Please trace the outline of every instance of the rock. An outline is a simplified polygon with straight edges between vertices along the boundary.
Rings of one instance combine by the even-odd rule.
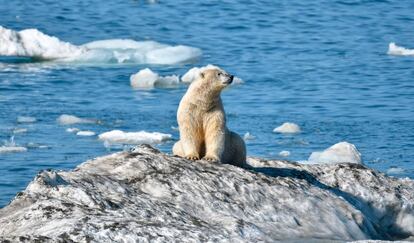
[[[201,161],[194,162],[164,154],[147,145],[142,145],[129,152],[121,152],[87,161],[71,171],[44,171],[39,173],[23,192],[18,193],[8,206],[0,210],[0,241],[6,241],[103,242],[203,242],[208,241],[229,242],[255,242],[259,241],[272,242],[280,240],[299,241],[308,240],[345,241],[371,239],[392,240],[405,239],[414,236],[414,180],[389,177],[358,164],[345,163],[324,165],[301,165],[293,162],[264,160],[249,158],[249,169]]]

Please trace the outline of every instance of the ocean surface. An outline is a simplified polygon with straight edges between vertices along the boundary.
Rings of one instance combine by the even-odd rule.
[[[173,46],[182,45],[201,49],[203,55],[184,62],[169,64],[150,64],[144,61],[121,62],[111,59],[73,62],[45,61],[22,57],[0,57],[0,146],[23,146],[27,151],[0,154],[0,207],[6,205],[16,193],[24,189],[41,169],[72,169],[85,160],[128,148],[123,146],[107,146],[95,136],[79,136],[65,130],[73,127],[98,134],[116,129],[128,132],[144,131],[171,134],[173,139],[156,146],[168,153],[177,137],[176,111],[180,100],[187,87],[186,83],[166,88],[132,89],[129,76],[147,67],[161,75],[184,75],[190,68],[214,64],[239,77],[244,81],[225,90],[222,95],[230,129],[242,135],[248,132],[256,138],[247,141],[248,156],[304,161],[314,151],[321,151],[338,142],[346,141],[355,145],[361,153],[363,161],[367,166],[395,176],[414,178],[414,56],[388,56],[388,44],[394,42],[408,48],[414,48],[414,1],[359,0],[271,1],[134,1],[130,0],[106,2],[93,0],[75,1],[0,1],[0,26],[16,31],[31,28],[75,45],[106,39],[131,39],[137,41],[150,40]],[[293,135],[274,133],[273,129],[285,122],[293,122],[301,126],[301,132]],[[63,113],[99,122],[68,125],[59,124],[57,120]],[[284,150],[289,151],[291,156],[283,157],[278,154]]]

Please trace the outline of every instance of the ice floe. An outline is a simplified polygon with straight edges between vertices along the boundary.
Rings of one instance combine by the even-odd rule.
[[[127,63],[150,64],[156,64],[167,65],[191,62],[200,57],[202,53],[200,49],[182,45],[172,46],[154,41],[136,41],[128,39],[115,39],[94,41],[80,46],[62,41],[55,37],[47,35],[36,29],[28,29],[16,31],[0,26],[0,56],[18,56],[29,57],[41,60],[53,60],[61,62],[90,63]]]
[[[0,153],[11,153],[26,152],[27,150],[27,148],[22,146],[17,145],[15,141],[14,140],[14,136],[12,136],[9,141],[5,141],[4,144],[5,145],[0,146]]]
[[[291,152],[290,154],[290,151],[282,150],[284,151],[280,151],[279,154],[279,156],[286,157],[290,156]]]
[[[386,52],[390,55],[403,56],[414,56],[414,49],[408,49],[397,45],[393,42],[392,41],[389,45],[388,52]]]
[[[91,131],[79,131],[75,134],[78,136],[94,136],[95,134],[95,132]]]
[[[130,83],[133,88],[143,88],[164,87],[170,87],[178,85],[180,83],[179,78],[177,75],[165,76],[161,76],[154,72],[150,69],[146,68],[141,70],[135,74],[131,75],[130,79]]]
[[[96,123],[96,121],[91,119],[80,118],[76,116],[72,115],[63,114],[57,118],[57,122],[62,125],[69,125],[85,123]],[[71,132],[73,132],[72,130]]]
[[[393,167],[389,168],[386,172],[387,174],[394,175],[401,174],[405,172],[406,172],[405,169],[397,167]]]
[[[356,146],[350,143],[346,142],[340,142],[320,152],[313,152],[308,159],[308,163],[315,164],[332,164],[344,162],[359,164],[362,164],[361,153],[357,150]]]
[[[13,134],[25,133],[29,130],[26,128],[14,128],[12,132],[13,132]]]
[[[134,132],[124,132],[120,130],[113,130],[108,132],[103,133],[98,136],[100,140],[110,144],[145,144],[143,143],[150,144],[158,144],[171,139],[173,135],[156,132],[148,132],[144,131]]]
[[[253,140],[257,138],[248,132],[246,132],[243,137],[243,139],[246,140],[244,141]]]
[[[299,126],[297,124],[289,122],[285,122],[280,126],[274,129],[273,132],[284,133],[299,133],[301,130]]]
[[[18,116],[17,118],[17,122],[20,123],[33,123],[37,121],[38,120],[34,117],[26,116]]]
[[[80,131],[80,129],[76,128],[68,128],[67,127],[66,132],[72,133],[76,133]]]
[[[223,70],[220,67],[210,64],[207,65],[202,67],[194,67],[190,69],[181,77],[181,81],[185,83],[192,83],[199,75],[202,71],[209,69],[213,69],[214,68]],[[232,84],[238,84],[243,83],[243,80],[240,78],[235,76],[233,80]]]

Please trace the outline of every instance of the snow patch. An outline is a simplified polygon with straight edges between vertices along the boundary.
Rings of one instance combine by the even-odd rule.
[[[78,136],[94,136],[95,134],[95,132],[91,131],[79,131],[75,134]]]
[[[145,68],[134,74],[130,76],[130,82],[132,87],[135,88],[152,88],[157,86],[160,87],[168,87],[175,86],[179,84],[179,77],[175,75],[167,76],[160,76],[149,68]]]
[[[289,122],[285,122],[280,126],[274,129],[273,132],[284,133],[299,133],[301,130],[299,126],[297,124]]]
[[[94,41],[80,46],[74,45],[70,43],[62,41],[55,37],[47,35],[36,29],[28,29],[20,31],[16,31],[0,26],[0,56],[19,56],[30,57],[42,60],[54,60],[60,62],[91,63],[128,63],[151,64],[160,64],[167,65],[191,62],[200,57],[202,53],[200,49],[182,45],[172,46],[152,41],[137,41],[126,39],[114,39]]]
[[[26,116],[18,116],[17,118],[17,122],[20,123],[33,123],[37,121],[38,120],[34,117]]]
[[[308,159],[308,163],[313,164],[332,164],[345,162],[358,164],[362,164],[361,153],[357,150],[356,146],[350,143],[346,142],[340,142],[328,148],[321,152],[313,152]]]
[[[89,119],[80,118],[76,116],[72,115],[62,114],[64,115],[59,116],[57,120],[58,123],[62,125],[68,125],[84,123],[95,123],[96,121]]]
[[[393,42],[392,41],[389,45],[388,52],[386,53],[390,55],[403,56],[414,56],[414,49],[409,49],[399,46],[398,46]]]
[[[105,143],[131,144],[158,144],[166,141],[172,138],[172,134],[167,134],[156,132],[148,132],[144,131],[134,132],[124,132],[120,130],[114,130],[107,132],[103,133],[98,136],[100,140],[104,141]]]
[[[219,67],[211,64],[208,64],[208,65],[201,67],[194,67],[190,69],[182,76],[181,81],[185,83],[191,83],[196,79],[197,79],[200,73],[205,70],[210,69],[217,69],[224,70]],[[244,82],[241,78],[235,76],[233,79],[232,85],[233,84],[240,84]]]

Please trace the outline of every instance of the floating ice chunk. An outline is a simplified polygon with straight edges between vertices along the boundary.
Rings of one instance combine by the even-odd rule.
[[[199,74],[203,71],[209,69],[218,69],[223,70],[219,67],[211,64],[206,65],[208,66],[198,67],[194,67],[189,70],[182,76],[181,81],[185,83],[192,83],[194,80],[198,78]],[[239,84],[243,83],[243,81],[242,79],[238,77],[234,77],[232,85],[233,84]]]
[[[23,152],[27,151],[27,148],[17,145],[14,140],[14,136],[12,136],[9,141],[5,141],[4,145],[2,146],[0,146],[0,153],[10,153]]]
[[[274,129],[273,132],[284,133],[299,133],[301,131],[299,126],[297,124],[288,122],[285,122],[280,126]]]
[[[256,137],[252,135],[248,132],[246,132],[243,137],[243,138],[246,142],[248,140],[252,140],[256,139]]]
[[[181,63],[190,62],[201,56],[201,50],[197,48],[179,45],[180,46],[171,46],[164,48],[153,50],[147,53],[147,62],[150,64],[166,64],[164,65],[172,64],[176,64]]]
[[[353,144],[346,142],[340,142],[328,148],[321,152],[313,152],[308,159],[308,163],[321,164],[331,164],[345,162],[358,164],[362,164],[361,155],[357,148]]]
[[[29,130],[26,128],[17,128],[13,129],[13,134],[25,133]]]
[[[398,46],[393,42],[392,41],[389,45],[388,52],[386,53],[390,55],[405,56],[414,56],[414,49],[409,49],[399,46]]]
[[[83,123],[95,123],[96,121],[88,119],[80,118],[73,115],[70,115],[64,114],[60,116],[59,116],[57,120],[58,123],[62,125],[69,125]]]
[[[38,120],[34,117],[26,116],[18,116],[17,118],[17,122],[20,123],[33,123],[37,121]]]
[[[406,171],[402,168],[396,167],[392,167],[390,168],[385,172],[388,174],[394,175],[397,174],[401,174],[405,172]]]
[[[171,139],[172,135],[155,132],[152,133],[144,131],[134,132],[124,132],[120,130],[111,130],[113,131],[103,133],[99,135],[99,139],[107,143],[134,144],[144,144],[142,143],[151,144],[158,144]]]
[[[91,131],[79,131],[75,134],[78,136],[94,136],[95,134],[95,132]]]
[[[290,152],[285,150],[284,150],[280,152],[279,151],[279,156],[286,157],[290,156]]]
[[[31,57],[43,60],[55,60],[61,62],[92,63],[119,63],[162,64],[168,65],[191,62],[200,57],[202,53],[200,49],[183,45],[173,46],[163,44],[153,41],[137,41],[125,39],[112,39],[95,41],[79,46],[64,42],[55,37],[49,36],[35,29],[30,29],[19,31],[10,30],[0,26],[0,56],[20,56]]]
[[[66,131],[70,133],[76,133],[80,131],[80,129],[76,128],[67,128]]]
[[[86,51],[84,48],[76,46],[66,42],[60,41],[58,38],[46,35],[36,29],[26,29],[18,32],[13,30],[7,29],[1,26],[0,27],[0,56],[24,56],[42,59],[52,59],[72,57],[77,56]]]
[[[19,146],[0,146],[0,153],[9,153],[26,152],[27,150],[27,148]]]
[[[160,76],[148,68],[147,68],[140,70],[138,73],[131,75],[130,80],[131,86],[134,88],[152,88],[157,86],[160,87],[170,87],[175,86],[179,84],[179,77],[175,75],[167,76]]]

